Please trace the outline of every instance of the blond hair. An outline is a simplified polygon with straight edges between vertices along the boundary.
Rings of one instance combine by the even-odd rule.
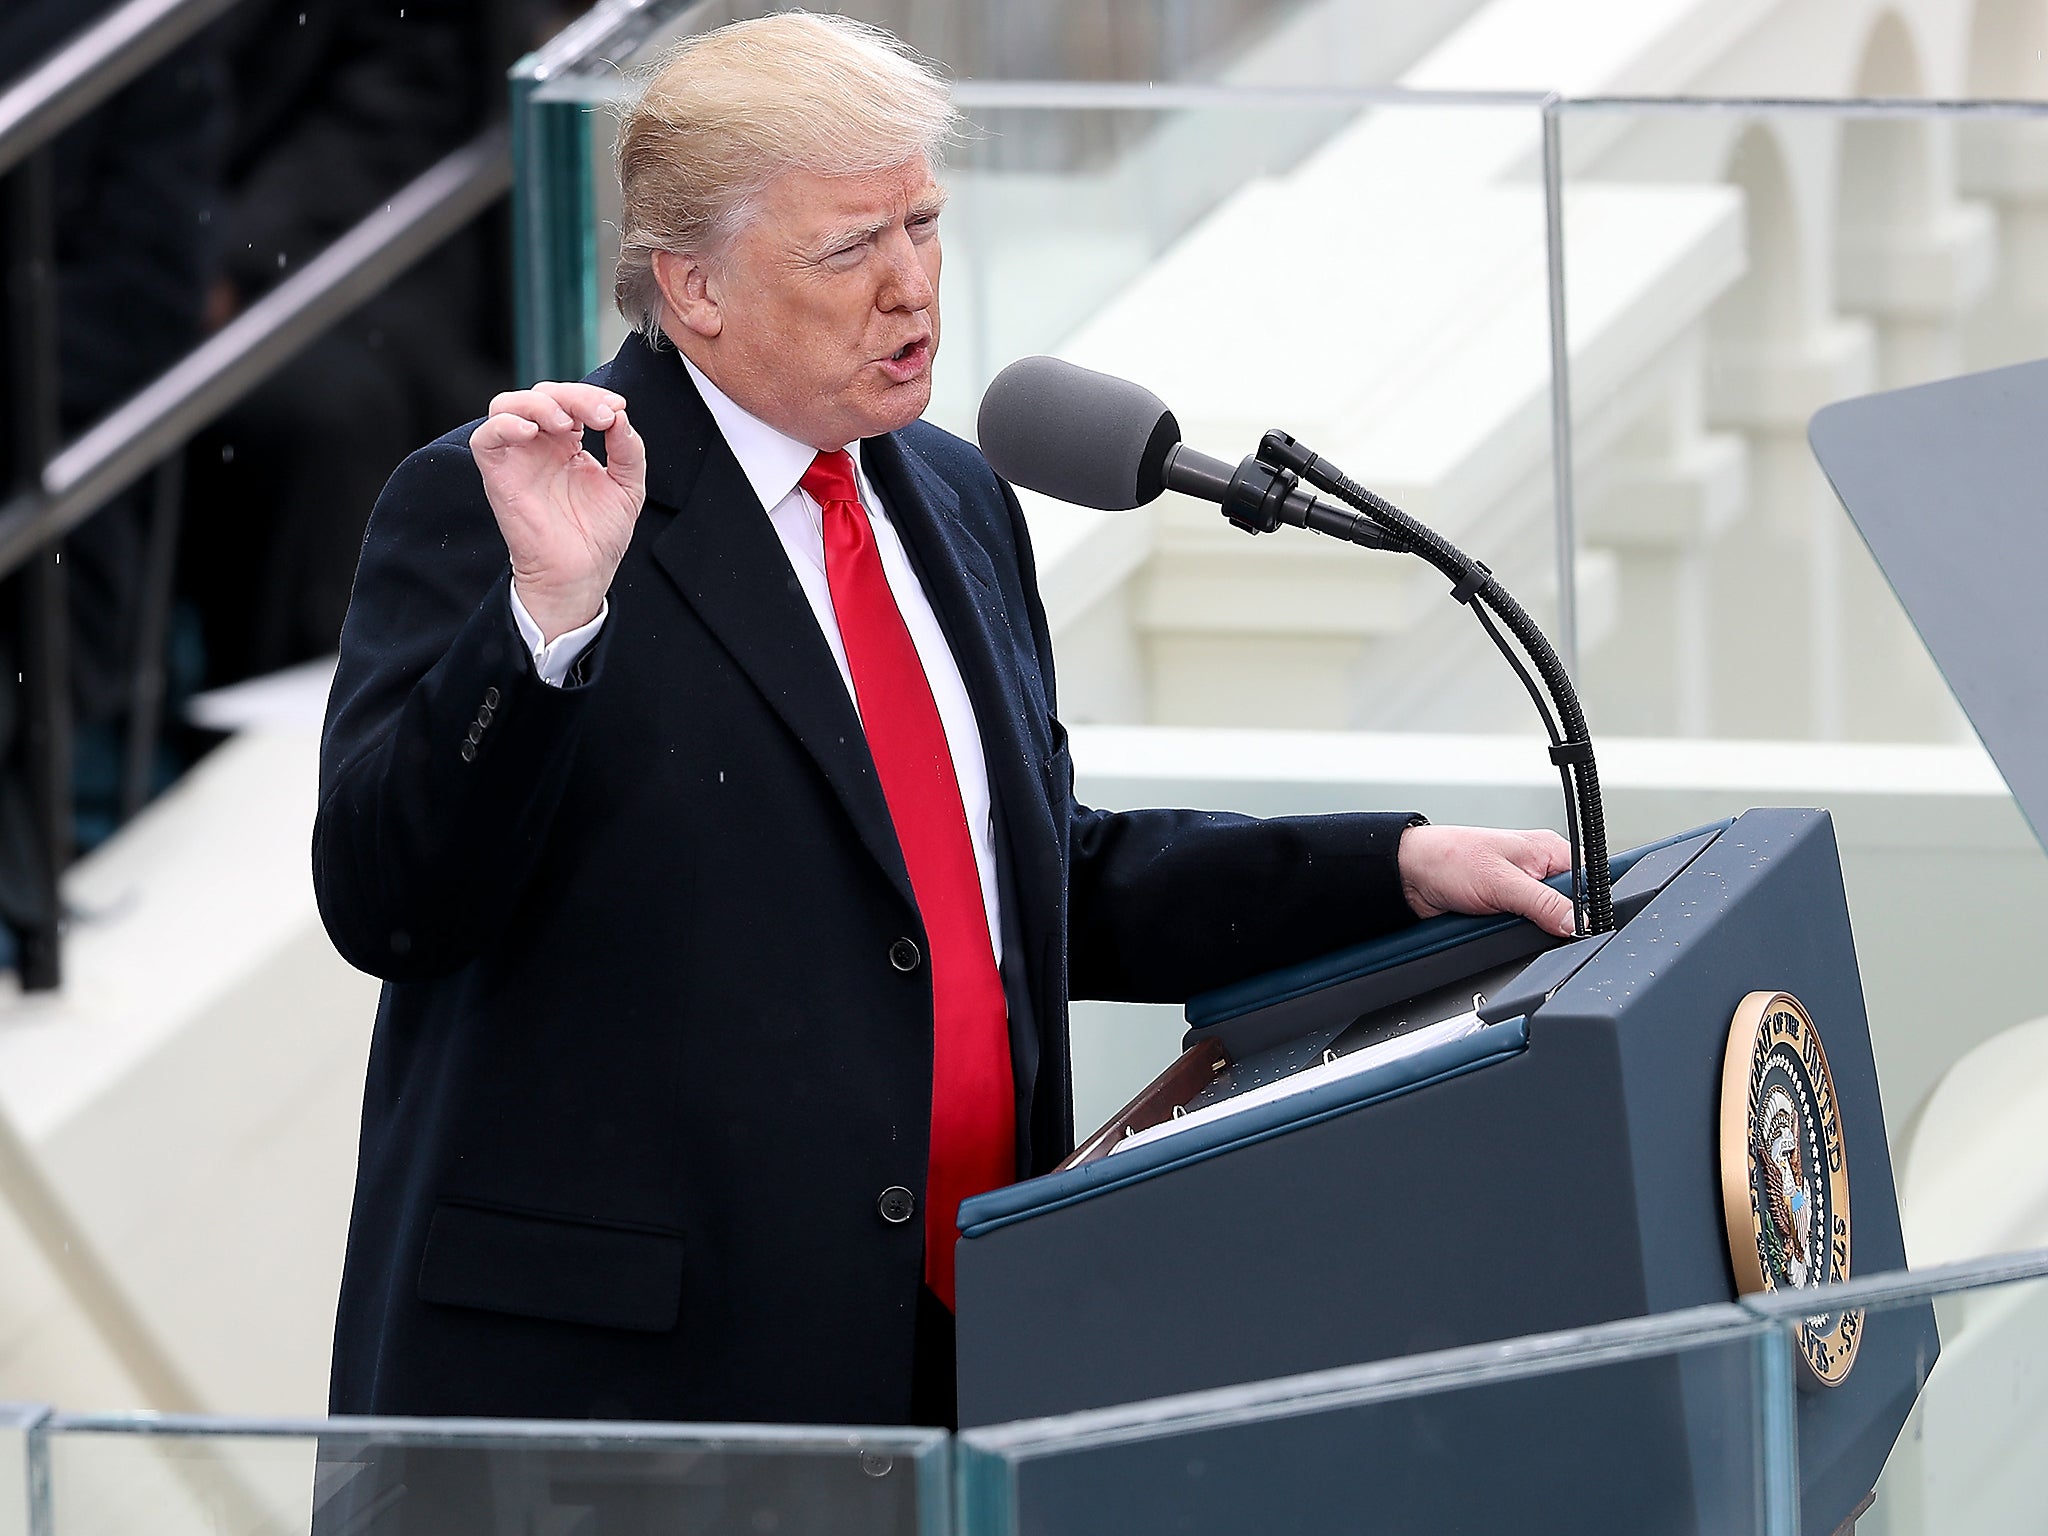
[[[797,11],[742,21],[685,39],[666,55],[623,118],[615,160],[622,194],[615,300],[622,315],[651,340],[659,340],[663,300],[652,269],[655,253],[669,251],[713,258],[751,213],[750,204],[776,177],[793,168],[823,175],[861,175],[894,168],[922,154],[934,170],[959,121],[947,85],[934,66],[882,29],[846,17]]]

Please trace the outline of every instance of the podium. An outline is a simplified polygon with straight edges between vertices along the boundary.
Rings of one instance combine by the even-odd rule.
[[[1193,1000],[1183,1057],[1060,1170],[965,1203],[957,1262],[961,1424],[974,1427],[1733,1300],[1737,1291],[1723,1187],[1722,1089],[1732,1027],[1752,994],[1791,994],[1824,1041],[1853,1217],[1853,1275],[1906,1265],[1882,1110],[1832,824],[1824,811],[1765,809],[1614,858],[1616,931],[1561,943],[1518,919],[1449,917]],[[1722,1529],[1708,1475],[1707,1404],[1727,1383],[1680,1356],[1582,1384],[1550,1381],[1543,1397],[1499,1393],[1425,1432],[1473,1448],[1472,1485],[1458,1496],[1475,1529]],[[1834,1531],[1872,1487],[1938,1348],[1931,1307],[1869,1314],[1845,1379],[1798,1393],[1798,1455],[1806,1529]],[[1610,1438],[1617,1480],[1590,1491],[1561,1469],[1549,1438],[1564,1425]],[[1422,1447],[1393,1434],[1343,1453],[1385,1460],[1389,1491]],[[1388,1530],[1424,1528],[1420,1514],[1389,1505],[1372,1511]]]

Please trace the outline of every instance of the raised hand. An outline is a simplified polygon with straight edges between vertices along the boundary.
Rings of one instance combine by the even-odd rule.
[[[628,420],[623,396],[583,383],[545,382],[494,397],[488,418],[471,433],[469,444],[510,556],[514,586],[521,603],[549,641],[597,616],[628,543],[645,497],[645,445]],[[585,428],[604,432],[606,462],[601,463],[582,447]]]
[[[1543,879],[1571,868],[1569,844],[1555,832],[1544,830],[1516,831],[1455,826],[1420,825],[1405,829],[1397,855],[1404,896],[1417,916],[1428,918],[1447,912],[1474,914],[1501,912],[1524,916],[1555,936],[1570,937],[1575,917],[1569,897],[1542,884]]]

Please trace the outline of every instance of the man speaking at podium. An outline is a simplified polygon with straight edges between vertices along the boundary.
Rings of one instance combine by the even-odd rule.
[[[1556,835],[1429,827],[1402,813],[1255,820],[1193,811],[1100,812],[1077,805],[1024,517],[974,447],[921,422],[940,334],[937,154],[956,126],[943,81],[885,34],[838,18],[789,14],[731,26],[683,45],[623,124],[620,305],[639,330],[588,382],[536,384],[409,458],[390,480],[370,523],[327,719],[313,866],[324,919],[344,956],[386,980],[372,1049],[331,1390],[335,1412],[866,1423],[950,1421],[953,1220],[963,1197],[1048,1169],[1072,1146],[1066,999],[1174,1000],[1446,910],[1512,910],[1569,933],[1569,901],[1538,883],[1568,858]]]

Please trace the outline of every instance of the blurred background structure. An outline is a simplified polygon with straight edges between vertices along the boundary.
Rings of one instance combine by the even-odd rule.
[[[1158,0],[1127,4],[878,0],[839,7],[890,26],[953,69],[974,131],[948,166],[946,339],[932,417],[969,437],[982,386],[1013,357],[1047,351],[1148,384],[1206,452],[1234,459],[1279,425],[1488,562],[1557,637],[1587,699],[1617,848],[1759,804],[1819,804],[1835,812],[1915,1267],[2048,1245],[2048,1169],[2035,1131],[2048,1104],[2048,990],[2032,952],[2048,916],[2048,859],[1811,459],[1805,424],[1828,401],[2048,354],[2048,4],[2041,0]],[[505,379],[580,374],[611,351],[608,109],[665,39],[760,9],[723,0],[607,0],[579,18],[532,3],[68,2],[12,7],[0,25],[0,170],[7,190],[8,499],[0,528],[0,911],[21,985],[0,987],[0,1398],[241,1413],[319,1412],[375,986],[333,955],[315,913],[306,864],[324,678],[369,500],[403,452],[475,413]],[[1521,691],[1429,570],[1391,555],[1241,536],[1194,502],[1105,515],[1027,499],[1084,799],[1286,812],[1413,804],[1439,820],[1555,825],[1556,783]],[[2041,1355],[2048,1312],[2031,1296],[1946,1319],[1944,1367],[2017,1404],[1997,1423],[1928,1395],[1909,1445],[2042,1443],[2048,1400],[2011,1362]],[[1076,1008],[1078,1120],[1101,1120],[1178,1049],[1177,1010],[1085,1004]],[[1892,1509],[1959,1509],[1955,1468],[1924,1449]]]

